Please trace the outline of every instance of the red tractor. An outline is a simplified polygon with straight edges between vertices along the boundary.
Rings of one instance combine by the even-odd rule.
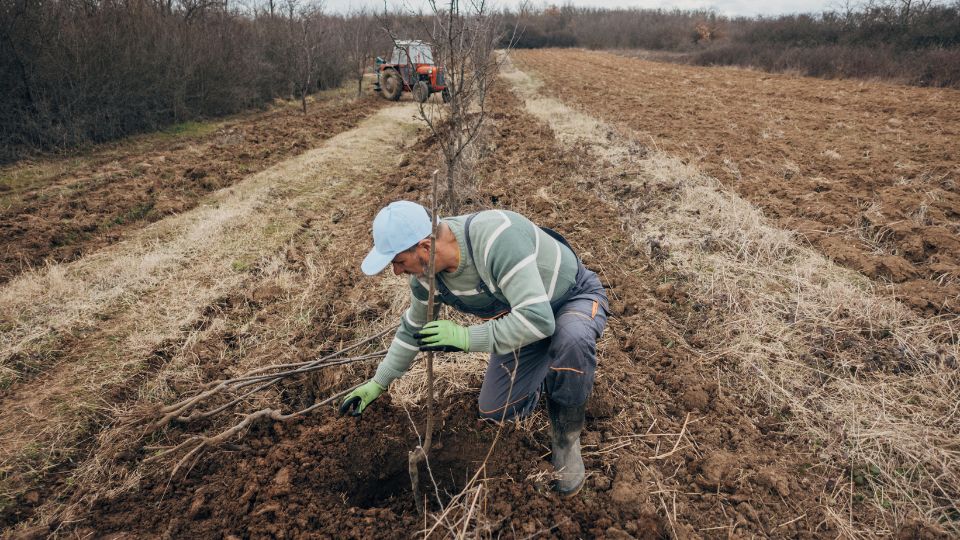
[[[423,103],[434,93],[441,93],[444,102],[450,101],[450,92],[445,84],[444,69],[434,64],[430,45],[421,41],[397,41],[389,63],[377,56],[376,63],[377,81],[374,87],[386,100],[399,100],[403,91],[409,91],[418,102]]]

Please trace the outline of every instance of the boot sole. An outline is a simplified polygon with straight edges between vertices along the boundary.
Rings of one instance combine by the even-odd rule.
[[[562,491],[555,488],[555,492],[563,499],[568,499],[573,497],[579,494],[585,484],[586,477],[581,481],[577,487],[572,490],[568,491]]]

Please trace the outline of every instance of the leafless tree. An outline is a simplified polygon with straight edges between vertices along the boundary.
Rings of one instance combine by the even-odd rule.
[[[307,105],[306,98],[315,82],[316,60],[324,30],[319,23],[322,16],[323,3],[318,1],[286,0],[286,10],[290,56],[289,61],[289,76],[294,96],[299,97],[303,113],[307,113]]]
[[[429,14],[417,17],[420,34],[433,45],[434,62],[443,68],[444,81],[449,93],[449,104],[436,99],[420,104],[420,115],[440,142],[445,166],[447,211],[456,212],[459,205],[459,188],[463,183],[461,176],[463,153],[480,133],[487,117],[489,93],[496,81],[499,63],[493,52],[501,38],[502,22],[500,14],[494,11],[488,2],[481,0],[463,3],[459,0],[429,0]],[[399,40],[394,29],[387,29],[395,43]]]
[[[350,64],[357,82],[357,97],[361,96],[363,88],[363,77],[369,68],[379,48],[386,48],[386,35],[379,26],[375,18],[365,7],[351,13],[347,19],[346,38]]]
[[[480,133],[487,116],[490,91],[495,83],[499,65],[494,50],[500,40],[501,20],[485,0],[478,0],[463,4],[458,0],[448,0],[442,3],[437,0],[429,0],[430,13],[425,16],[419,14],[412,18],[421,35],[398,37],[396,28],[386,23],[385,27],[395,45],[411,37],[432,43],[434,63],[441,67],[448,95],[443,99],[429,99],[419,104],[419,114],[439,141],[445,167],[446,187],[446,210],[456,214],[459,205],[458,186],[462,184],[461,173],[464,152]],[[427,458],[431,446],[433,422],[433,384],[432,355],[427,356],[427,421],[423,444],[410,453],[410,474],[417,506],[421,509],[418,490],[418,464]],[[433,185],[434,216],[437,215],[437,180],[434,172]],[[433,256],[432,251],[429,276],[433,274]],[[432,282],[431,278],[431,304],[428,309],[432,308]]]

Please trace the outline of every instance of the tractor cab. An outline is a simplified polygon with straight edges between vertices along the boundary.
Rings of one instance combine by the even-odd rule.
[[[427,44],[417,41],[410,41],[408,42],[401,42],[394,48],[391,60],[391,64],[399,65],[414,64],[433,64],[432,48]]]

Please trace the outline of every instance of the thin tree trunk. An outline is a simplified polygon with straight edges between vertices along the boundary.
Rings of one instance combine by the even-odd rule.
[[[12,54],[18,74],[23,84],[23,96],[30,111],[36,112],[35,102],[31,88],[30,82],[26,67],[16,50],[15,45],[9,34],[5,34],[5,39],[8,43],[9,48]]]
[[[427,418],[423,445],[418,447],[408,454],[408,470],[411,481],[414,500],[419,514],[424,515],[427,511],[425,498],[421,506],[419,486],[419,463],[426,459],[432,445],[432,434],[434,427],[434,377],[433,364],[435,353],[429,350],[426,356],[427,384]],[[430,237],[431,243],[428,267],[428,319],[432,321],[435,315],[436,246],[439,221],[437,215],[437,175],[438,171],[434,171],[432,178],[432,210],[431,214],[432,228]]]
[[[458,206],[456,202],[456,196],[454,188],[455,184],[455,171],[458,160],[455,158],[451,160],[447,160],[447,175],[446,173],[448,206],[451,215],[455,215],[458,211]]]

